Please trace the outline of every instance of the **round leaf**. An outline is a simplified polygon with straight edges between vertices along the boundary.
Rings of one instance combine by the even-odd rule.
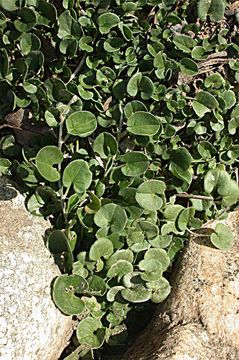
[[[147,180],[138,187],[135,198],[139,205],[145,209],[146,210],[151,211],[155,211],[159,210],[162,206],[164,202],[163,200],[164,192],[166,188],[165,184],[162,181],[158,180]],[[160,195],[162,196],[157,196]]]
[[[68,164],[64,170],[63,175],[62,181],[64,186],[68,188],[69,188],[73,185],[75,192],[83,192],[90,187],[92,180],[92,174],[90,170],[89,171],[89,166],[87,162],[83,160],[75,160]]]
[[[154,258],[150,259],[145,259],[140,261],[139,264],[139,268],[141,271],[145,271],[141,274],[141,278],[145,281],[153,281],[159,279],[162,275],[162,265],[158,259]]]
[[[39,172],[45,179],[51,182],[55,182],[59,180],[60,178],[60,174],[57,169],[56,169],[52,166],[55,165],[60,164],[63,160],[63,155],[61,151],[55,146],[46,146],[39,151],[36,157],[36,165]]]
[[[190,170],[189,169],[191,164],[193,160],[191,155],[187,149],[185,148],[179,148],[174,150],[173,150],[170,155],[171,160],[169,169],[173,174],[176,177],[190,184],[192,180],[192,174]]]
[[[125,211],[121,206],[114,204],[110,203],[105,205],[95,214],[94,219],[95,224],[100,227],[110,227],[111,231],[114,232],[118,232],[122,231],[125,227],[127,220],[127,216]]]
[[[141,273],[139,272],[134,271],[134,272],[129,273],[124,276],[123,281],[123,285],[127,288],[133,288],[139,285],[144,285],[144,282],[141,277]]]
[[[89,288],[87,289],[87,293],[94,296],[102,296],[106,293],[106,289],[107,290],[105,281],[101,277],[96,275],[92,275],[91,277],[87,279],[88,281]]]
[[[191,75],[192,76],[197,74],[198,72],[198,67],[196,63],[192,60],[189,58],[183,58],[180,62],[180,68],[183,73],[187,75]]]
[[[20,45],[23,55],[28,55],[31,51],[38,50],[39,50],[41,46],[41,42],[40,40],[35,34],[31,33],[23,33],[20,40]]]
[[[137,135],[148,136],[152,136],[159,132],[161,125],[159,119],[157,118],[153,115],[147,112],[141,111],[135,113],[130,116],[127,122],[127,130],[131,133]]]
[[[167,253],[164,249],[157,248],[153,248],[148,250],[147,251],[145,254],[144,259],[148,261],[155,259],[159,261],[161,263],[163,272],[167,270],[167,269],[170,264],[170,259]]]
[[[85,279],[78,275],[60,275],[55,281],[53,285],[53,300],[58,308],[67,315],[78,315],[84,310],[85,306],[83,301],[79,297],[75,296],[75,292],[79,294],[84,292],[87,287],[87,283]]]
[[[97,136],[94,142],[93,147],[94,152],[98,153],[102,159],[106,159],[111,156],[115,155],[118,151],[118,145],[115,138],[109,133],[103,132]]]
[[[149,77],[145,76],[142,76],[142,79],[140,83],[141,97],[143,100],[147,100],[150,99],[153,94],[154,90],[154,85],[152,81]]]
[[[126,176],[139,176],[143,174],[147,170],[149,163],[147,156],[140,152],[129,152],[121,157],[121,159],[125,164],[121,169],[122,173]]]
[[[127,91],[130,96],[135,97],[137,95],[142,78],[142,74],[141,73],[137,73],[132,76],[127,85]]]
[[[104,341],[105,335],[105,330],[100,320],[94,318],[88,317],[88,318],[81,320],[76,330],[76,335],[78,340],[80,344],[88,345],[90,348],[95,349],[101,347]]]
[[[107,34],[113,27],[117,26],[120,21],[119,17],[115,14],[113,13],[108,12],[101,14],[98,18],[98,23],[100,32],[103,34]]]
[[[151,282],[147,283],[147,287],[153,291],[151,298],[151,301],[155,303],[160,303],[166,299],[170,293],[171,289],[169,282],[164,278],[162,277],[161,279]]]
[[[138,285],[131,289],[125,289],[121,290],[121,294],[124,299],[132,303],[140,303],[148,301],[151,297],[152,293],[151,290],[146,288],[142,285]]]
[[[82,137],[86,137],[93,133],[96,130],[97,126],[97,121],[95,115],[88,111],[77,111],[72,114],[66,119],[66,125],[68,134]]]
[[[16,0],[0,0],[0,7],[7,11],[14,11],[18,10],[18,2],[20,1]]]
[[[133,252],[129,249],[122,249],[117,251],[107,260],[106,264],[108,268],[112,266],[114,264],[119,260],[126,260],[128,262],[132,263],[134,258]]]
[[[128,118],[133,114],[133,113],[141,111],[145,111],[146,113],[147,109],[146,106],[141,102],[137,100],[133,100],[132,102],[127,103],[124,109],[124,113],[127,119]]]
[[[181,50],[186,53],[191,53],[191,49],[194,48],[197,44],[195,40],[190,36],[182,34],[177,34],[179,35],[175,35],[173,41],[176,46]]]
[[[101,257],[105,258],[109,258],[112,254],[114,249],[113,250],[113,245],[111,241],[109,239],[105,238],[100,238],[94,242],[90,249],[89,256],[91,260],[95,260],[96,261],[100,259]]]
[[[17,31],[22,32],[26,32],[32,29],[36,24],[37,20],[35,11],[30,8],[24,7],[20,9],[17,14],[18,17],[19,18],[14,21],[14,25]]]
[[[106,295],[107,301],[112,302],[116,301],[115,300],[116,295],[120,292],[119,291],[123,290],[125,288],[122,286],[115,286],[111,288],[110,288]]]
[[[215,232],[211,235],[211,241],[214,246],[221,250],[230,250],[232,247],[235,241],[233,233],[231,231],[228,226],[222,223],[218,223],[215,228]]]
[[[119,260],[111,266],[107,273],[107,277],[111,278],[116,277],[120,278],[127,274],[127,273],[131,273],[133,270],[133,265],[129,262],[125,260]]]

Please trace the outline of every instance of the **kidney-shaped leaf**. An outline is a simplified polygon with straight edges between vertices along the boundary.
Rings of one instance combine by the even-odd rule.
[[[217,22],[221,20],[223,18],[225,10],[225,1],[223,0],[199,0],[197,6],[198,14],[199,18],[203,21],[205,21],[208,15],[209,15],[211,21]]]
[[[143,207],[146,210],[151,211],[155,211],[159,210],[162,206],[164,202],[163,200],[164,194],[164,192],[166,188],[165,183],[159,180],[147,180],[138,187],[135,198],[139,205]]]
[[[115,14],[110,12],[107,12],[100,15],[97,20],[98,20],[99,29],[102,34],[107,34],[113,27],[117,26],[120,21],[119,17]]]
[[[62,180],[65,187],[69,188],[73,185],[75,192],[83,192],[87,189],[88,189],[91,183],[92,179],[92,174],[90,170],[87,162],[83,160],[74,160],[66,166],[65,170],[64,168],[63,176]]]
[[[112,266],[114,264],[119,260],[126,260],[128,262],[133,263],[134,256],[133,252],[129,249],[121,249],[123,250],[118,250],[107,260],[106,264],[108,268]]]
[[[20,39],[20,45],[23,55],[28,55],[31,51],[38,50],[39,50],[41,46],[41,42],[39,38],[33,33],[23,33]]]
[[[124,276],[123,281],[123,285],[128,288],[133,288],[140,285],[144,286],[144,282],[141,277],[141,273],[139,272],[134,271],[134,272],[129,273]]]
[[[112,232],[118,232],[122,231],[125,227],[127,220],[127,216],[125,211],[121,206],[111,203],[103,206],[102,206],[100,210],[95,214],[94,219],[95,224],[100,227],[110,227],[110,228]]]
[[[170,293],[171,289],[169,282],[164,278],[162,277],[161,279],[148,283],[147,282],[147,287],[153,291],[151,298],[151,301],[155,303],[160,303],[166,299]]]
[[[126,104],[124,108],[124,113],[127,119],[128,118],[133,114],[133,113],[141,111],[147,111],[145,104],[137,100],[133,100],[133,101]]]
[[[170,257],[169,259],[167,252],[163,249],[157,248],[153,248],[146,251],[144,258],[145,260],[149,261],[153,259],[155,259],[159,261],[161,263],[163,272],[166,271],[170,263]]]
[[[86,290],[88,285],[85,279],[78,275],[62,275],[57,277],[53,285],[53,300],[58,308],[65,314],[70,315],[78,315],[83,311],[85,307],[84,302],[80,298],[75,295],[75,293],[80,294]]]
[[[64,256],[66,270],[69,271],[72,269],[73,261],[73,256],[72,252],[73,250],[69,241],[65,234],[60,230],[55,230],[50,233],[50,234],[47,240],[47,244],[48,248],[51,253],[52,254],[58,256]]]
[[[218,101],[216,99],[213,95],[206,91],[201,91],[197,93],[194,101],[193,102],[192,106],[195,112],[200,118],[204,116],[206,112],[210,112],[211,110],[216,109],[219,105]]]
[[[121,290],[121,294],[124,299],[132,303],[140,303],[148,301],[151,297],[152,293],[151,290],[146,288],[142,285],[138,285],[133,288],[129,289],[129,288]]]
[[[154,84],[152,80],[148,77],[147,76],[143,76],[141,81],[140,83],[141,97],[143,100],[147,100],[150,99],[153,94],[154,90]]]
[[[192,76],[197,74],[198,72],[198,67],[196,63],[192,60],[189,58],[183,58],[180,62],[180,67],[181,71],[185,74],[190,75]]]
[[[59,148],[55,146],[46,146],[39,151],[36,157],[36,165],[39,172],[45,179],[51,182],[55,182],[59,180],[60,178],[60,174],[57,169],[52,166],[55,165],[60,164],[63,160],[63,155]]]
[[[87,290],[87,294],[89,294],[95,296],[103,296],[106,292],[107,289],[106,284],[103,278],[99,276],[95,275],[92,275],[91,277],[87,279],[88,281],[89,287]]]
[[[135,113],[130,116],[127,122],[127,130],[131,133],[137,135],[148,136],[152,136],[159,132],[161,125],[159,119],[153,115],[147,112],[143,111],[140,111]]]
[[[98,153],[102,159],[106,159],[111,156],[115,155],[118,151],[118,145],[116,139],[110,133],[104,132],[97,136],[94,142],[93,147],[94,152]]]
[[[18,12],[18,18],[14,21],[14,25],[17,31],[24,33],[32,29],[36,24],[37,20],[35,10],[34,12],[31,8],[23,7]]]
[[[222,223],[218,223],[215,228],[215,232],[212,234],[211,235],[211,241],[214,246],[221,250],[230,250],[232,247],[235,241],[233,233],[231,231],[228,226]]]
[[[139,269],[144,272],[141,274],[141,278],[146,281],[153,281],[158,279],[161,278],[162,274],[162,265],[158,259],[154,258],[150,259],[144,259],[139,262]]]
[[[97,122],[96,118],[94,114],[88,111],[77,111],[72,114],[66,119],[66,125],[68,134],[82,137],[86,137],[93,133],[97,127]]]
[[[127,176],[139,176],[143,174],[147,170],[149,163],[148,157],[144,154],[142,152],[138,152],[134,151],[136,152],[129,152],[122,156],[121,159],[125,164],[121,169],[122,173]]]
[[[107,276],[110,278],[116,277],[120,278],[127,274],[127,273],[131,273],[133,270],[133,265],[129,262],[125,260],[119,260],[111,266],[107,273]]]
[[[197,45],[196,41],[190,36],[182,34],[177,34],[176,36],[175,34],[173,41],[174,43],[178,48],[184,52],[189,53],[191,52],[191,49]]]
[[[178,227],[180,231],[185,231],[187,228],[190,221],[193,217],[195,212],[195,209],[191,207],[190,207],[183,209],[180,213],[177,219],[177,227]]]
[[[192,174],[190,170],[190,166],[193,160],[192,156],[186,148],[179,148],[174,150],[173,150],[170,155],[170,160],[171,160],[169,169],[173,174],[173,175],[182,180],[183,180],[189,184],[191,183],[192,178]]]
[[[111,288],[110,288],[106,295],[107,301],[112,302],[114,302],[116,296],[119,292],[120,291],[124,289],[124,287],[122,286],[115,286]]]
[[[101,347],[104,341],[105,335],[105,330],[100,320],[90,317],[86,317],[88,318],[81,320],[76,330],[76,332],[77,338],[80,344],[88,345],[90,348],[95,349]]]
[[[135,73],[130,79],[127,85],[127,91],[130,96],[135,97],[137,95],[139,88],[142,77],[142,73]]]
[[[113,251],[113,245],[112,243],[109,239],[105,238],[100,238],[94,242],[90,249],[89,256],[91,260],[95,260],[96,261],[103,257],[104,258],[108,258],[112,255]]]
[[[0,0],[0,7],[7,11],[16,11],[18,9],[18,5],[19,1],[17,0]]]

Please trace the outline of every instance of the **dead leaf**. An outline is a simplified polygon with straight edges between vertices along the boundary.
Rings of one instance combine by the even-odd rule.
[[[4,128],[8,128],[13,130],[16,137],[16,141],[21,145],[31,145],[33,136],[36,135],[44,135],[48,133],[54,131],[47,124],[43,123],[34,123],[32,114],[29,109],[19,109],[13,112],[6,115],[3,122],[0,126],[0,130]]]
[[[111,103],[113,98],[112,97],[111,95],[105,102],[103,105],[104,112],[105,110],[106,112],[109,108],[110,103]]]

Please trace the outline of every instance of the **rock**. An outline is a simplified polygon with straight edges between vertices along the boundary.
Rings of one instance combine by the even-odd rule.
[[[0,234],[0,360],[57,360],[63,350],[67,345],[72,332],[72,322],[71,318],[63,315],[54,305],[51,298],[51,282],[59,273],[58,269],[45,246],[43,238],[45,231],[49,226],[48,222],[40,218],[31,216],[24,207],[24,197],[17,192],[4,178],[0,178],[0,217],[1,221]]]
[[[208,237],[192,237],[183,252],[175,268],[171,279],[172,291],[169,297],[163,304],[159,306],[152,321],[131,347],[122,360],[222,360],[239,360],[239,246],[239,211],[237,210],[231,213],[226,221],[233,232],[236,240],[234,247],[229,251],[221,251],[213,247],[208,240]],[[215,223],[202,230],[208,234]]]

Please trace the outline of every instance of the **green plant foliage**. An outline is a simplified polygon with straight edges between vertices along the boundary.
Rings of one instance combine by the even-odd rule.
[[[95,319],[91,317],[85,318],[87,319],[82,320],[78,326],[76,331],[77,337],[80,343],[83,344],[90,346],[92,349],[96,349],[100,347],[103,344],[105,335],[105,330],[100,320],[99,319]]]
[[[226,4],[224,0],[199,0],[198,3],[198,16],[199,16],[201,20],[205,21],[208,14],[212,22],[217,22],[223,19]]]
[[[95,214],[94,219],[95,224],[99,227],[104,228],[109,228],[113,232],[118,232],[122,231],[125,227],[127,220],[127,216],[125,211],[120,205],[112,204],[107,204],[103,206],[102,206],[99,211]]]
[[[54,282],[53,289],[53,299],[55,303],[62,312],[68,315],[77,315],[84,311],[85,306],[84,303],[80,298],[75,295],[75,293],[79,294],[83,293],[88,283],[83,278],[78,275],[62,275],[57,278]]]
[[[86,137],[93,133],[94,132],[97,126],[96,118],[95,118],[94,114],[91,113],[87,111],[77,111],[72,114],[67,118],[66,123],[67,131],[70,135],[74,135],[82,137]]]
[[[190,232],[196,232],[209,220],[226,218],[227,213],[238,205],[239,114],[238,95],[239,72],[238,51],[239,44],[237,15],[221,21],[227,14],[225,0],[199,0],[193,1],[159,0],[144,1],[109,0],[57,1],[42,0],[10,1],[0,1],[0,23],[1,37],[0,62],[0,173],[12,176],[26,195],[26,207],[32,214],[48,218],[52,225],[46,244],[63,273],[53,283],[52,296],[56,305],[63,313],[77,316],[76,336],[81,345],[72,353],[73,359],[103,358],[102,346],[108,342],[107,349],[124,347],[131,338],[129,319],[148,307],[148,302],[159,303],[166,299],[171,289],[167,279],[175,259],[182,248]],[[223,223],[219,223],[213,233],[208,235],[213,245],[222,250],[229,250],[233,245],[233,236]],[[120,327],[125,329],[119,340],[114,336]],[[19,108],[24,112],[24,118],[17,116]]]
[[[63,160],[63,155],[61,151],[55,146],[47,146],[43,148],[37,153],[36,160],[36,166],[40,174],[47,180],[51,182],[55,182],[59,180],[61,175],[60,174],[58,170],[53,167],[53,165],[60,164]]]
[[[148,288],[152,290],[153,292],[151,297],[151,301],[155,303],[160,303],[166,299],[170,293],[171,289],[170,285],[168,281],[168,280],[162,277],[155,281],[153,281],[148,284]]]
[[[151,136],[156,134],[160,129],[160,122],[157,117],[149,113],[141,111],[138,111],[130,116],[127,122],[127,130],[131,133],[136,135],[147,136]]]
[[[92,179],[92,174],[86,161],[82,160],[74,160],[68,164],[64,170],[63,174],[62,179],[63,186],[70,188],[73,184],[74,191],[77,192],[83,192],[90,187],[90,186]]]
[[[147,180],[139,186],[136,192],[135,198],[139,205],[143,207],[145,209],[149,211],[156,211],[160,209],[163,205],[164,201],[164,192],[166,189],[164,182],[163,182],[159,180]]]
[[[216,226],[215,231],[211,236],[211,241],[215,247],[216,247],[222,250],[230,250],[234,243],[234,238],[232,233],[230,229],[226,225],[222,223],[218,223]]]
[[[118,151],[118,145],[116,140],[110,133],[102,132],[104,133],[99,134],[96,138],[93,145],[93,150],[98,154],[99,154],[102,159],[106,159],[111,156],[116,155]]]
[[[130,152],[122,156],[121,161],[123,161],[125,164],[122,168],[121,170],[124,175],[129,176],[134,176],[132,177],[143,175],[141,174],[145,173],[148,167],[149,163],[147,156],[140,152]]]
[[[102,257],[107,258],[113,253],[113,245],[111,241],[106,238],[101,238],[94,242],[94,243],[91,247],[89,254],[89,258],[92,260],[98,260]]]

